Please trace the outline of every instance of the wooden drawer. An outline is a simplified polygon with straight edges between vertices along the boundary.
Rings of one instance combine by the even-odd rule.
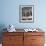
[[[23,43],[22,43],[17,44],[19,43],[15,44],[17,43],[8,44],[10,43],[6,44],[3,43],[2,46],[23,46]]]
[[[32,43],[35,44],[43,44],[44,42],[44,36],[32,36]]]
[[[28,36],[24,36],[24,46],[31,46],[32,42],[32,39],[31,41],[32,37]]]
[[[34,36],[32,35],[37,36],[35,35],[40,36],[46,34],[43,32],[26,32],[25,31],[24,36],[32,36],[30,35]]]
[[[44,46],[44,44],[31,44],[31,46]]]
[[[23,41],[23,36],[4,36],[3,39],[3,43],[7,43],[5,44],[9,43],[13,43],[19,41],[19,42]]]
[[[28,37],[24,37],[24,42],[26,42],[27,43],[32,41],[32,37],[26,36]]]
[[[23,36],[23,32],[4,32],[3,35],[6,36]]]
[[[44,36],[25,36],[24,38],[24,42],[28,43],[29,42],[35,44],[43,44],[45,39],[44,40]]]

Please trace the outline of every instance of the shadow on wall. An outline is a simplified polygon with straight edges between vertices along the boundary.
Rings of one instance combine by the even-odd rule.
[[[4,31],[3,29],[6,28],[4,24],[0,24],[0,43],[2,43],[2,38],[3,34],[1,34],[7,30]]]

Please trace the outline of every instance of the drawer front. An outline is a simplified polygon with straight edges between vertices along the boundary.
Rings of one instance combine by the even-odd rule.
[[[9,43],[8,40],[9,42],[9,38],[5,36],[3,38],[3,44],[8,43]]]
[[[44,44],[32,44],[32,46],[44,46]]]
[[[44,36],[46,34],[43,32],[26,32],[25,31],[24,36],[30,36],[28,35],[32,36],[30,35],[35,36],[42,36],[40,35]]]
[[[3,35],[6,36],[23,36],[23,32],[4,32]]]
[[[11,46],[23,46],[23,37],[21,36],[4,36],[3,41],[3,46],[8,46],[6,45]]]
[[[32,36],[32,44],[43,44],[44,42],[44,36]]]
[[[32,39],[31,41],[32,37],[28,36],[24,36],[24,46],[31,46],[32,42]]]
[[[23,44],[19,44],[21,43],[17,44],[2,44],[2,46],[23,46]]]
[[[19,40],[19,42],[23,41],[23,36],[4,36],[3,39],[3,43],[7,43],[5,44],[10,43],[18,42]]]

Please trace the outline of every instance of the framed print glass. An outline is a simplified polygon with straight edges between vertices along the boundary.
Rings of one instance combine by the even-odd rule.
[[[24,23],[30,22],[34,22],[34,5],[20,5],[19,8],[19,21],[22,22],[26,22]]]

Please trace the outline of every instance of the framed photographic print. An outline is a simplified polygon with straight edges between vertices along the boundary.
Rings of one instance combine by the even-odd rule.
[[[34,22],[34,5],[20,5],[19,8],[19,18],[20,22],[26,22],[24,23],[30,22]]]

